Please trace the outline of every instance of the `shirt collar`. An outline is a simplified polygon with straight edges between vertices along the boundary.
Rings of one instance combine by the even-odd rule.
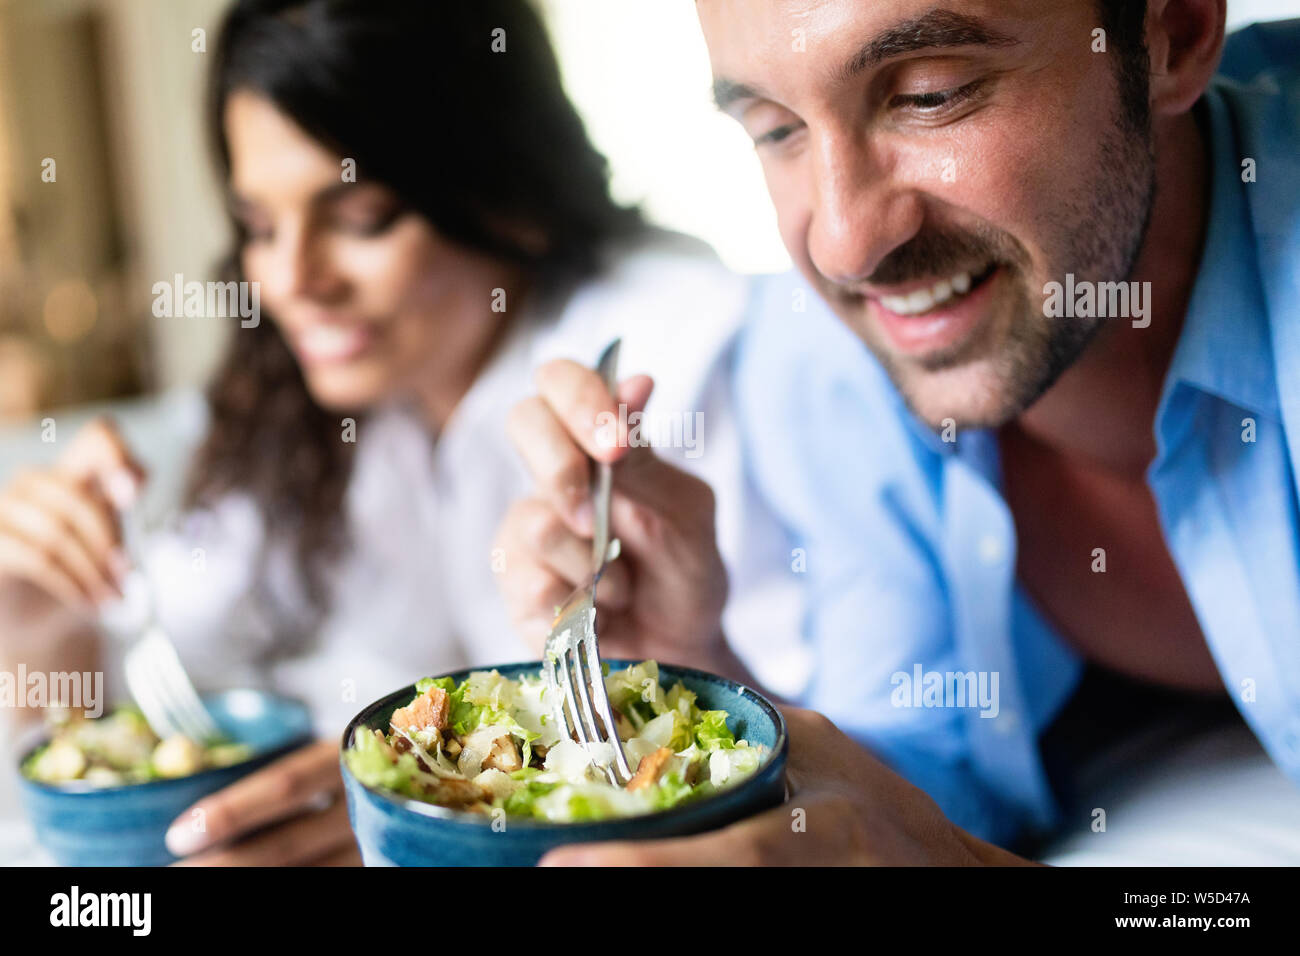
[[[1271,339],[1247,197],[1241,171],[1236,132],[1217,81],[1208,88],[1204,98],[1212,154],[1210,172],[1212,183],[1206,242],[1179,340],[1165,380],[1157,422],[1161,419],[1175,389],[1182,384],[1240,408],[1272,418],[1280,418]]]

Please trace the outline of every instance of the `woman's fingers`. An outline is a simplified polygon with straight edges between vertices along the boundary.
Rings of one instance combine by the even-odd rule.
[[[73,607],[88,605],[90,600],[73,573],[61,561],[58,555],[38,547],[0,521],[0,578],[7,577],[28,582],[44,591],[65,606]]]
[[[317,805],[325,798],[341,791],[342,781],[338,764],[337,746],[331,741],[319,741],[280,759],[200,801],[173,822],[166,836],[168,849],[177,856],[186,856],[209,847],[234,840],[258,828]]]
[[[233,845],[200,853],[178,862],[178,866],[299,866],[316,864],[327,859],[340,859],[349,856],[349,847],[356,848],[349,824],[346,803],[339,797],[328,808],[300,815],[258,833]]]
[[[13,498],[29,504],[49,516],[53,524],[47,526],[57,533],[68,538],[67,544],[85,555],[93,565],[95,575],[103,590],[102,596],[121,596],[120,583],[125,567],[120,551],[121,538],[117,516],[111,504],[95,487],[93,482],[76,480],[65,474],[52,471],[32,471],[15,481]]]
[[[94,479],[119,509],[130,505],[147,474],[142,465],[134,458],[116,426],[110,419],[100,418],[91,422],[78,432],[67,452],[60,458],[59,468],[76,479]]]
[[[0,496],[0,522],[9,537],[20,539],[50,571],[56,570],[71,580],[80,600],[92,603],[110,598],[115,592],[114,586],[102,573],[94,556],[90,554],[69,521],[63,515],[13,493]]]

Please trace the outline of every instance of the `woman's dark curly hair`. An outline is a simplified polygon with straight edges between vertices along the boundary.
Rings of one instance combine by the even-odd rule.
[[[227,14],[215,53],[209,96],[209,124],[224,181],[229,177],[230,159],[223,121],[226,101],[237,90],[264,96],[318,141],[356,162],[357,179],[382,182],[448,239],[523,267],[531,279],[547,283],[581,278],[598,270],[606,242],[641,230],[640,213],[610,200],[606,161],[593,147],[565,92],[543,24],[526,0],[239,0]],[[191,471],[187,498],[191,506],[205,506],[232,492],[246,493],[257,503],[271,540],[291,541],[307,596],[318,609],[326,603],[322,573],[346,542],[342,512],[354,445],[341,440],[340,417],[317,406],[277,326],[265,314],[255,328],[239,328],[209,390],[212,424]],[[240,279],[239,248],[244,239],[236,222],[237,242],[223,269],[227,278]],[[519,240],[520,235],[541,236],[542,242]]]

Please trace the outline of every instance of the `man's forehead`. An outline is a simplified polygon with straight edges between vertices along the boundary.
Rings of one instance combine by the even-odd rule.
[[[1063,0],[1042,0],[1030,6],[1015,0],[992,2],[982,0],[895,0],[891,3],[862,0],[696,0],[716,79],[715,93],[721,106],[760,89],[764,73],[797,67],[802,71],[813,69],[839,77],[874,67],[893,58],[928,50],[1015,46],[1017,40],[1004,25],[1022,15],[1036,19],[1069,4]]]

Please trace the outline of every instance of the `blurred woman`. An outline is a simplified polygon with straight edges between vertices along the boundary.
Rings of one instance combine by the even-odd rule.
[[[742,485],[717,373],[745,305],[745,287],[697,243],[655,231],[609,198],[605,165],[564,94],[543,26],[524,0],[439,4],[383,0],[240,0],[227,16],[214,60],[210,118],[236,234],[230,276],[260,285],[261,324],[236,330],[209,393],[210,421],[193,466],[181,527],[150,539],[146,571],[163,622],[200,686],[265,686],[311,702],[322,740],[202,802],[204,828],[182,815],[168,835],[172,851],[200,863],[354,863],[337,766],[338,734],[363,704],[424,674],[532,656],[513,632],[493,583],[492,534],[508,503],[530,485],[506,440],[507,427],[529,428],[526,405],[511,418],[511,407],[533,392],[532,369],[558,355],[591,362],[610,337],[624,336],[623,367],[653,371],[660,420],[681,419],[671,456],[720,483]],[[96,422],[80,435],[53,468],[28,471],[0,490],[0,648],[29,667],[99,669],[99,632],[83,611],[112,604],[127,577],[118,515],[140,492],[146,473],[110,423]],[[788,554],[737,491],[719,513],[720,535],[742,553]],[[645,404],[652,381],[636,375],[619,388],[631,412]],[[707,456],[692,434],[701,421],[710,427]],[[586,479],[575,475],[572,496],[579,507]]]

